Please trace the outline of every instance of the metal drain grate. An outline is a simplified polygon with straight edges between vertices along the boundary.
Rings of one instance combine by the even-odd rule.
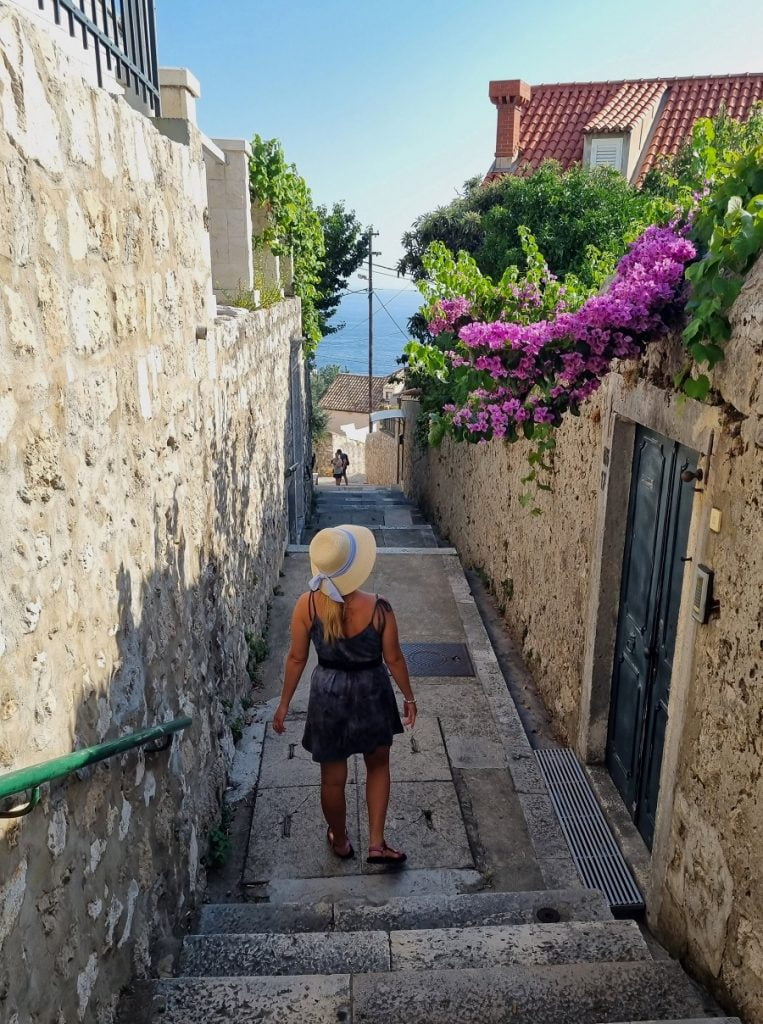
[[[551,798],[574,861],[587,887],[600,890],[605,894],[614,912],[626,915],[641,913],[644,908],[643,897],[613,836],[582,768],[573,751],[566,749],[535,750],[540,768],[549,789]]]
[[[466,645],[455,643],[402,643],[401,647],[408,663],[410,674],[414,676],[474,676],[474,670]]]

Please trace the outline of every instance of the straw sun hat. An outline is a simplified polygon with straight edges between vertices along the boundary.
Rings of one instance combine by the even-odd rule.
[[[364,526],[344,525],[337,527],[324,529],[317,533],[310,544],[309,553],[313,576],[309,585],[311,591],[320,591],[332,600],[343,603],[343,596],[356,590],[365,582],[374,566],[376,558],[376,543],[373,533]]]

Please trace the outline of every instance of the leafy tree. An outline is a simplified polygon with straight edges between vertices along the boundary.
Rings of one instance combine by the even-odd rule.
[[[464,251],[472,255],[481,271],[497,280],[510,265],[527,268],[519,230],[524,226],[533,234],[553,273],[560,277],[574,272],[587,283],[587,263],[591,246],[618,257],[625,251],[626,243],[646,225],[649,200],[612,169],[575,166],[566,172],[555,162],[547,161],[535,173],[525,176],[507,175],[488,185],[481,185],[477,178],[465,183],[464,194],[449,204],[419,218],[403,237],[405,253],[398,266],[400,272],[412,274],[418,281],[426,276],[422,258],[431,242],[440,240],[453,253]]]
[[[270,214],[270,226],[254,239],[255,248],[266,246],[279,255],[292,254],[294,263],[294,291],[302,299],[303,330],[309,342],[308,350],[314,350],[321,338],[320,319],[317,307],[320,296],[318,288],[324,259],[325,247],[321,221],[313,205],[310,190],[294,164],[287,164],[281,143],[277,139],[264,140],[256,134],[252,141],[252,155],[250,159],[250,192],[252,200],[260,204]]]
[[[318,368],[312,365],[310,373],[311,407],[312,411],[311,415],[310,430],[313,443],[317,443],[326,432],[328,423],[328,418],[326,413],[319,404],[322,397],[339,374],[348,371],[337,364],[331,364]]]
[[[743,154],[763,144],[763,101],[753,106],[747,121],[741,122],[734,119],[723,109],[708,122],[711,128],[707,129],[707,119],[700,119],[701,131],[694,130],[674,156],[660,158],[644,178],[643,189],[648,195],[673,202],[680,202],[687,192],[703,192],[712,178],[716,162],[730,162],[735,155]]]
[[[342,328],[344,324],[329,325],[329,321],[336,311],[351,274],[356,271],[368,255],[368,234],[353,211],[346,210],[343,202],[336,202],[330,209],[320,205],[316,211],[323,230],[325,251],[317,285],[319,296],[316,305],[322,336],[334,333]]]

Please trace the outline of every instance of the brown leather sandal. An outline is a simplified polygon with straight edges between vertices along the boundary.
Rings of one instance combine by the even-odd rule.
[[[354,850],[346,832],[342,843],[337,843],[330,828],[327,828],[327,841],[332,852],[336,856],[341,859],[349,859],[355,856]]]
[[[407,860],[407,855],[403,852],[390,847],[385,841],[381,845],[369,847],[369,851],[367,859],[367,863],[371,864],[400,865]]]

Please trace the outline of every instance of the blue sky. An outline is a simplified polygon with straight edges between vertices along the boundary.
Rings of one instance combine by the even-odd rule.
[[[200,80],[199,127],[216,137],[279,137],[320,204],[341,200],[379,230],[380,262],[393,267],[400,255],[400,236],[418,214],[450,200],[468,177],[487,170],[494,152],[495,112],[486,95],[490,78],[522,78],[530,83],[763,71],[763,15],[760,0],[638,0],[634,3],[594,0],[427,0],[270,0],[156,0],[160,66],[188,66]],[[382,276],[377,284],[395,285]]]

